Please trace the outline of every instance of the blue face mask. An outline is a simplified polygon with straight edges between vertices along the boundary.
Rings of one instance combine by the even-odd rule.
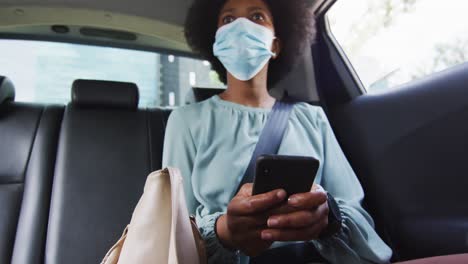
[[[271,57],[276,55],[271,50],[272,44],[275,37],[272,31],[265,27],[257,24],[245,18],[237,18],[235,21],[219,28],[216,34],[216,40],[213,46],[214,55],[219,59],[226,69],[237,79],[243,81],[250,80],[259,73],[268,62]]]

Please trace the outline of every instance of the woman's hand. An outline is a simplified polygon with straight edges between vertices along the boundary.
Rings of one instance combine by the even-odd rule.
[[[252,196],[252,184],[245,184],[231,201],[228,206],[227,213],[219,218],[216,224],[216,229],[218,237],[224,246],[233,249],[237,249],[249,256],[256,256],[269,248],[274,240],[263,240],[261,236],[263,230],[267,228],[266,224],[269,214],[266,213],[268,210],[278,206],[285,201],[286,193],[284,190],[276,190],[266,193]]]
[[[292,195],[288,200],[288,204],[275,209],[270,212],[271,215],[268,219],[268,228],[262,231],[261,236],[264,241],[304,241],[317,239],[322,232],[328,225],[328,210],[327,197],[326,193],[321,186],[314,184],[311,192]]]

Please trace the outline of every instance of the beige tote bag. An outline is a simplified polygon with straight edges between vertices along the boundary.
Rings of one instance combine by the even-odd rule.
[[[130,223],[119,240],[109,251],[100,264],[161,264],[165,263],[176,264],[182,264],[186,263],[201,264],[207,263],[204,243],[193,218],[190,218],[187,210],[180,171],[175,168],[168,168],[151,173],[148,177],[144,187],[144,191],[133,213]]]

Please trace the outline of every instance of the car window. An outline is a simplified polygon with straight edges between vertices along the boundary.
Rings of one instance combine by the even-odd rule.
[[[468,17],[465,12],[468,8],[468,1],[452,0],[386,0],[378,1],[372,0],[348,1],[340,0],[330,10],[327,15],[331,32],[349,60],[368,93],[397,89],[400,85],[429,75],[468,61]]]
[[[219,81],[217,75],[211,68],[209,62],[196,59],[158,53],[106,47],[38,41],[12,40],[0,40],[0,74],[9,77],[15,85],[16,91],[16,101],[65,104],[70,102],[71,86],[75,79],[92,79],[131,82],[138,84],[140,95],[139,107],[176,106],[184,105],[192,86],[220,88],[224,86]]]

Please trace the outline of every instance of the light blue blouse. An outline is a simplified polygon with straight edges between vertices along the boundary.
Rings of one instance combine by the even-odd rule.
[[[189,212],[195,215],[198,226],[206,242],[209,263],[248,263],[248,258],[224,248],[220,243],[214,231],[215,220],[225,212],[241,181],[264,125],[271,110],[259,108],[249,107],[223,100],[217,95],[203,102],[178,108],[171,113],[167,126],[163,155],[163,167],[170,166],[179,168],[184,178],[184,188]],[[298,103],[293,108],[284,137],[279,149],[279,154],[289,155],[312,156],[320,161],[320,167],[316,176],[315,183],[322,185],[324,189],[334,196],[339,206],[343,219],[343,227],[341,232],[328,239],[312,241],[322,256],[333,263],[387,263],[391,257],[392,251],[374,231],[372,217],[360,206],[364,196],[362,187],[339,146],[323,110],[305,103]]]

